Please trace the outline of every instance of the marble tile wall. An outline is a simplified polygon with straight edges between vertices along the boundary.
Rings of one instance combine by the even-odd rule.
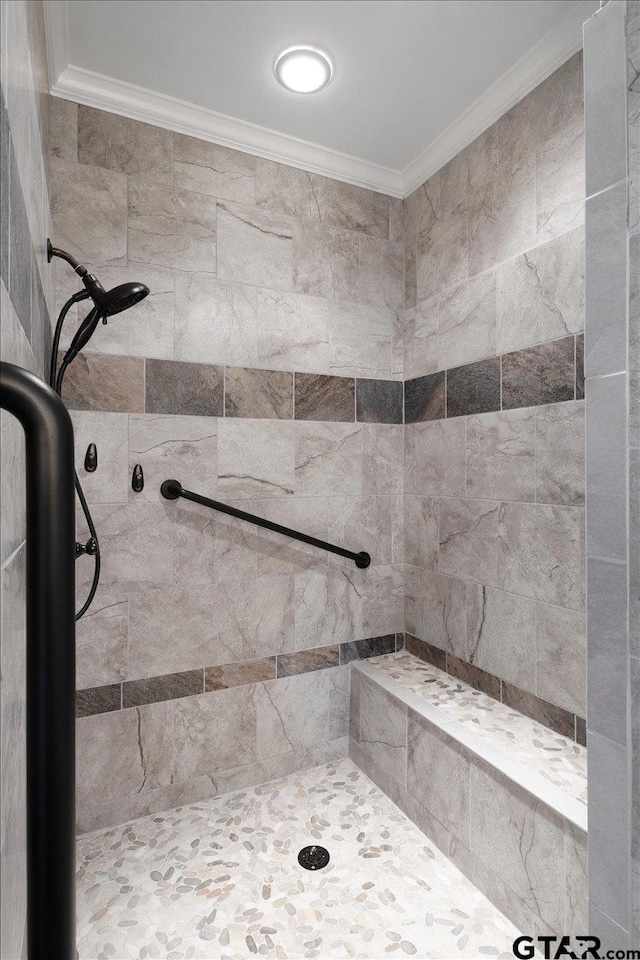
[[[586,861],[586,833],[547,803],[525,789],[455,737],[456,721],[441,726],[357,669],[351,675],[350,757],[374,780],[478,888],[521,929],[533,935],[579,935],[587,930]]]
[[[108,334],[91,344],[94,351],[162,359],[401,380],[404,258],[401,202],[382,195],[53,97],[51,101],[52,152],[51,183],[56,240],[111,282],[133,277],[147,283],[154,293],[137,317],[124,316],[111,325]],[[74,281],[65,267],[58,271],[58,299],[74,291]],[[94,215],[83,216],[89,203]]]
[[[587,595],[589,664],[587,730],[590,759],[589,786],[589,927],[611,948],[635,947],[640,936],[640,704],[639,669],[640,640],[639,595],[640,518],[639,447],[640,318],[638,312],[639,217],[638,194],[640,107],[640,20],[638,3],[610,0],[584,26],[587,199],[586,212],[587,269],[585,363],[587,410]]]
[[[0,358],[43,376],[50,348],[51,332],[48,305],[52,303],[52,285],[44,251],[50,222],[46,175],[48,131],[47,72],[42,3],[17,1],[0,5]],[[2,889],[0,916],[0,954],[4,957],[23,957],[26,912],[26,856],[25,681],[26,671],[25,597],[26,569],[24,475],[25,471],[23,430],[14,418],[3,411],[0,420],[0,619],[0,730],[2,767],[0,813],[0,885]]]
[[[136,760],[106,805],[101,778],[112,763],[109,742],[120,737],[124,752],[138,757],[137,718],[149,717],[148,805],[169,805],[192,789],[215,793],[221,770],[232,771],[236,783],[256,783],[279,763],[325,757],[324,744],[345,745],[349,659],[395,648],[395,634],[403,630],[402,322],[404,262],[402,204],[381,195],[58,99],[51,99],[51,184],[55,239],[91,266],[105,285],[138,278],[152,289],[147,301],[98,330],[89,348],[69,369],[64,396],[73,411],[78,463],[102,544],[103,575],[95,603],[78,627],[79,826],[106,825],[141,811]],[[366,571],[311,548],[187,502],[169,503],[160,497],[160,483],[173,476],[186,487],[280,523],[373,555],[373,565]],[[97,442],[99,469],[90,475],[81,468],[87,444]],[[56,275],[58,303],[76,288],[65,267]],[[131,491],[131,473],[140,462],[146,483],[141,494]],[[92,573],[90,561],[78,565],[79,600]],[[207,740],[209,726],[220,732]]]
[[[581,54],[577,54],[407,198],[405,256],[405,626],[408,633],[437,649],[456,669],[517,699],[523,712],[535,708],[557,717],[584,718],[586,709],[586,656],[584,590],[584,396],[582,363],[584,318],[584,131]]]

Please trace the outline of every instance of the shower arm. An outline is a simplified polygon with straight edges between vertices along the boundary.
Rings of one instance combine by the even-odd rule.
[[[178,480],[170,479],[163,482],[160,489],[163,497],[169,500],[174,500],[181,498],[197,503],[288,537],[352,560],[359,569],[367,568],[371,562],[371,557],[367,552],[363,551],[357,553],[319,539],[233,507],[229,505],[206,497],[184,489]]]

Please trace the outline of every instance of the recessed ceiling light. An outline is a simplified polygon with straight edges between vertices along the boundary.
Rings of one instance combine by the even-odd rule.
[[[309,46],[296,46],[285,49],[277,58],[274,67],[275,74],[280,83],[289,90],[299,93],[309,93],[316,92],[323,88],[330,82],[333,72],[333,66],[331,60],[322,50]]]

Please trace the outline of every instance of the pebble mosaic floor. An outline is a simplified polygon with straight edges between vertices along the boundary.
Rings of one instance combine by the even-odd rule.
[[[130,958],[221,960],[249,957],[300,958],[452,958],[513,957],[511,945],[519,931],[467,880],[351,761],[346,759],[273,782],[84,836],[78,842],[78,943],[80,960],[124,960]],[[299,849],[315,842],[329,849],[330,864],[316,873],[305,870],[296,862]]]
[[[462,682],[433,666],[406,652],[398,652],[365,661],[443,710],[447,715],[461,723],[473,726],[475,732],[539,773],[566,793],[587,805],[587,749]]]

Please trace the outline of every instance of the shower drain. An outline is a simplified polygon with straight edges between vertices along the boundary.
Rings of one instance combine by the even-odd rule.
[[[324,847],[313,845],[302,848],[298,855],[298,861],[302,867],[308,870],[317,870],[321,869],[327,865],[330,859],[329,853]]]

